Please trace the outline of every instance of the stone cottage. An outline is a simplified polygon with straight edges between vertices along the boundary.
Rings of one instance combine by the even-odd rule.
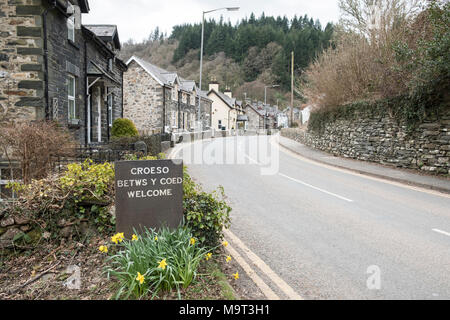
[[[89,14],[89,5],[87,0],[32,0],[0,1],[0,2],[0,125],[10,122],[44,120],[54,120],[70,131],[81,145],[103,143],[109,140],[111,125],[115,118],[122,117],[122,96],[123,74],[126,69],[126,64],[116,57],[121,48],[116,25],[82,25],[83,14]],[[0,156],[0,197],[6,191],[4,187],[10,177],[9,163]]]
[[[249,101],[247,101],[244,110],[246,115],[248,119],[247,130],[254,131],[265,128],[266,118],[266,113],[265,109],[263,109],[261,105],[259,107],[257,103],[253,103]]]
[[[207,96],[205,92],[199,90],[194,81],[181,78],[176,72],[168,71],[158,67],[140,58],[132,56],[127,63],[128,69],[124,76],[124,117],[133,121],[138,129],[141,133],[151,133],[168,132],[191,131],[196,129],[199,97],[200,97],[201,117],[203,129],[208,129],[211,125],[211,109],[212,101]]]
[[[108,141],[110,128],[113,120],[122,116],[122,92],[123,76],[126,66],[117,56],[120,45],[116,26],[83,26],[82,15],[89,13],[89,4],[87,0],[33,0],[0,1],[0,23],[2,27],[0,41],[0,122],[37,120],[42,119],[55,120],[72,132],[80,144],[100,143]]]

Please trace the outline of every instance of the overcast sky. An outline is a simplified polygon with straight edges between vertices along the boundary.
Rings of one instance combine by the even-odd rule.
[[[83,17],[83,24],[118,24],[120,40],[124,42],[131,38],[137,42],[147,38],[150,32],[159,26],[160,30],[170,35],[173,26],[179,24],[201,22],[202,12],[222,7],[240,7],[240,11],[234,12],[221,11],[212,13],[206,16],[218,19],[223,14],[225,21],[229,20],[234,24],[239,20],[245,17],[249,17],[252,11],[258,18],[263,11],[266,16],[286,16],[290,19],[295,15],[301,16],[305,14],[319,20],[324,27],[329,22],[337,22],[339,14],[337,0],[232,0],[215,1],[209,0],[89,0],[91,12]]]

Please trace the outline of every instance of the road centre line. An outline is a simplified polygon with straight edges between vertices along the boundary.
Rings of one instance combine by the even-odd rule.
[[[405,183],[394,181],[389,180],[382,178],[371,176],[367,174],[362,173],[353,171],[349,169],[342,168],[312,160],[296,153],[285,147],[277,142],[273,141],[275,137],[269,142],[278,145],[281,151],[290,156],[299,159],[304,162],[312,164],[316,166],[322,167],[339,172],[340,172],[366,179],[383,183],[393,185],[399,187],[416,191],[446,198],[450,198],[450,194],[447,194],[439,191],[417,186],[409,185]]]
[[[354,202],[354,200],[349,199],[331,192],[325,190],[314,186],[297,179],[291,177],[281,173],[277,173],[281,176],[291,180],[298,183],[316,190],[324,193],[338,198],[345,201],[350,202]]]
[[[450,233],[448,232],[437,229],[432,229],[432,231],[434,231],[438,233],[444,234],[445,235],[450,236]]]
[[[229,239],[243,251],[251,261],[254,264],[270,279],[275,283],[278,287],[289,299],[294,300],[303,300],[303,298],[297,293],[267,265],[267,264],[252,251],[235,235],[228,229],[225,229],[224,232],[225,236]]]

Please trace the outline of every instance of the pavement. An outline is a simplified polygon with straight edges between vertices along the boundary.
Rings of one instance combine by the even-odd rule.
[[[418,173],[411,170],[403,169],[385,165],[363,161],[339,157],[311,148],[303,144],[288,138],[279,136],[279,145],[305,158],[325,164],[331,165],[336,167],[371,176],[416,186],[431,189],[450,194],[450,178],[430,175],[425,173]]]
[[[211,191],[222,185],[232,209],[232,226],[225,236],[245,267],[240,274],[242,283],[254,283],[267,298],[276,297],[283,299],[401,299],[450,299],[450,195],[432,190],[374,177],[311,160],[281,147],[276,157],[278,164],[277,170],[268,175],[262,174],[264,162],[253,155],[251,148],[257,146],[263,150],[277,144],[274,136],[222,138],[177,146],[175,157],[182,157],[192,177],[203,185],[204,189]],[[230,162],[236,153],[245,158],[245,162]]]

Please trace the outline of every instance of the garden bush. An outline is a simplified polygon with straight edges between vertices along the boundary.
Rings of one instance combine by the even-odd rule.
[[[211,193],[204,192],[201,187],[194,182],[187,172],[185,167],[184,172],[183,192],[184,194],[183,201],[184,215],[186,224],[192,231],[194,236],[199,239],[202,246],[209,247],[214,247],[218,245],[223,238],[223,229],[230,227],[231,221],[230,217],[231,207],[228,206],[225,200],[225,196],[223,187],[219,187],[219,189]]]
[[[48,121],[38,121],[34,122],[25,122],[6,124],[0,125],[0,157],[3,152],[3,157],[8,159],[11,163],[16,162],[19,164],[21,175],[20,179],[26,184],[30,183],[32,179],[40,179],[46,177],[55,167],[58,158],[72,156],[74,152],[76,144],[71,134],[67,131],[59,127],[56,123]]]
[[[49,232],[56,238],[59,234],[62,220],[66,221],[70,225],[79,225],[81,221],[87,219],[100,231],[111,231],[115,224],[114,218],[107,212],[106,207],[113,202],[114,192],[114,167],[111,163],[95,164],[87,160],[83,163],[69,164],[67,171],[61,174],[52,174],[42,180],[33,180],[30,184],[12,183],[8,186],[15,190],[18,195],[14,202],[8,203],[5,210],[9,215],[25,217],[44,230]]]
[[[139,136],[137,135],[139,134],[134,124],[131,120],[123,118],[119,118],[114,121],[112,126],[111,133],[112,138],[131,137]]]

